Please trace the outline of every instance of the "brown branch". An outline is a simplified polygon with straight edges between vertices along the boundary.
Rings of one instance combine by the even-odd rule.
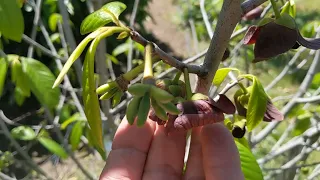
[[[136,31],[131,31],[130,35],[132,40],[144,46],[145,46],[149,43],[152,43],[154,47],[154,56],[158,56],[160,58],[166,63],[180,70],[182,70],[185,68],[187,68],[189,73],[197,74],[199,76],[204,76],[208,73],[205,70],[205,69],[198,65],[193,65],[187,64],[171,56],[165,52],[160,48],[153,42],[149,41],[142,36]]]

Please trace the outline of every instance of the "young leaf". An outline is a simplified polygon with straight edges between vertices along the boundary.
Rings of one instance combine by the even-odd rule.
[[[20,126],[13,128],[11,131],[11,135],[15,138],[21,140],[28,141],[32,140],[36,138],[36,134],[33,129],[27,126]]]
[[[1,57],[0,58],[0,97],[1,97],[3,90],[3,89],[5,82],[7,71],[8,67],[8,63],[6,59]]]
[[[250,94],[250,98],[249,99],[247,112],[246,116],[247,120],[247,126],[249,133],[253,129],[263,120],[266,110],[267,106],[268,96],[264,90],[264,89],[260,82],[255,76],[251,75],[243,75],[241,76],[249,79],[254,82],[253,83],[251,87],[248,90]]]
[[[100,27],[101,27],[111,22],[113,22],[117,24],[119,15],[126,9],[126,5],[120,2],[115,2],[117,1],[108,3],[105,5],[100,9],[92,13],[85,18],[81,24],[80,31],[81,34],[85,34],[94,31]]]
[[[131,45],[130,44],[126,42],[126,43],[121,44],[116,47],[112,52],[113,57],[114,56],[117,56],[123,53],[127,53],[128,52]]]
[[[219,69],[218,69],[215,75],[213,80],[213,84],[216,86],[219,86],[224,80],[230,71],[236,71],[239,75],[240,73],[240,71],[238,69],[234,68],[221,68]]]
[[[311,124],[311,120],[312,114],[310,112],[306,111],[305,113],[298,116],[297,117],[297,118],[294,130],[292,131],[292,135],[294,136],[298,136],[302,134],[308,129],[309,129],[309,128]]]
[[[21,63],[18,59],[14,59],[11,64],[11,72],[12,82],[15,83],[16,87],[17,88],[19,89],[19,93],[23,96],[28,97],[30,96],[30,88],[28,82],[28,80],[22,69],[22,67]]]
[[[21,42],[23,31],[24,33],[24,21],[22,13],[16,0],[1,0],[0,3],[0,31],[3,36],[9,39],[17,42]]]
[[[50,109],[54,108],[58,103],[60,95],[60,89],[53,89],[51,88],[55,78],[53,74],[48,67],[47,67],[39,61],[36,60],[31,58],[27,58],[21,57],[22,64],[24,75],[25,77],[26,75],[31,90],[38,100],[42,105],[45,105]]]
[[[71,147],[72,145],[72,150],[73,150],[77,149],[80,142],[80,139],[83,133],[84,123],[85,122],[79,121],[75,123],[72,129],[70,137]]]
[[[250,150],[251,149],[249,149],[239,142],[237,141],[235,141],[237,147],[240,155],[241,167],[241,168],[246,180],[264,180],[262,172],[254,156]]]
[[[61,24],[63,19],[61,15],[57,13],[54,13],[50,15],[49,20],[49,27],[52,32],[55,32],[56,31],[57,23],[60,21]]]
[[[62,81],[65,75],[71,67],[72,65],[78,58],[80,56],[87,45],[87,44],[99,35],[104,32],[109,30],[109,28],[101,28],[97,30],[88,35],[87,37],[83,39],[70,56],[64,66],[54,83],[52,88],[54,88],[58,86]]]
[[[63,130],[71,123],[76,121],[81,117],[80,114],[81,113],[76,113],[74,114],[69,118],[62,123],[61,125],[61,129]]]
[[[51,152],[52,152],[52,153],[57,155],[63,159],[65,159],[69,156],[68,155],[64,149],[55,141],[49,138],[45,137],[38,137],[38,141],[46,148]]]
[[[96,39],[95,39],[90,46],[87,52],[83,66],[83,93],[82,91],[85,112],[90,128],[90,132],[93,138],[95,146],[99,147],[100,149],[104,150],[104,147],[102,137],[102,121],[100,115],[100,108],[99,104],[98,97],[95,91],[96,84],[94,78],[94,57],[97,46],[100,40]]]
[[[19,87],[15,87],[14,94],[14,98],[18,106],[20,106],[24,103],[26,96],[23,95],[23,93]]]

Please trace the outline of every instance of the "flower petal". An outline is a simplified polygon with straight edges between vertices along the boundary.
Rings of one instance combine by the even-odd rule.
[[[295,44],[297,40],[298,34],[297,36],[296,30],[288,28],[284,26],[275,23],[275,22],[271,22],[261,27],[260,33],[258,35],[257,40],[255,44],[254,50],[255,58],[253,61],[253,63],[265,60],[269,58],[271,58],[283,53],[291,49]]]
[[[260,27],[256,26],[251,26],[247,31],[243,39],[243,44],[247,45],[252,44],[254,44],[256,41],[258,35],[260,31]]]
[[[299,31],[298,30],[297,35],[298,35],[297,40],[299,43],[300,44],[305,47],[309,49],[317,50],[320,49],[320,38],[314,38],[316,39],[309,38],[305,38],[301,35]]]
[[[236,109],[234,105],[230,99],[226,96],[224,94],[220,94],[216,97],[218,98],[215,102],[213,99],[209,98],[209,101],[212,106],[217,108],[221,111],[226,114],[234,114],[236,110]]]
[[[276,120],[279,121],[283,120],[284,118],[283,114],[274,106],[270,100],[268,100],[267,105],[267,109],[264,116],[264,121],[267,121],[268,122]]]

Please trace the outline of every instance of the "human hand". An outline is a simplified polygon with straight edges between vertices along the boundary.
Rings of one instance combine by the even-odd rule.
[[[148,119],[144,126],[139,128],[135,125],[129,125],[124,117],[115,135],[111,151],[108,157],[106,165],[100,177],[101,180],[123,180],[127,179],[134,180],[147,179],[158,180],[178,180],[182,179],[191,180],[200,180],[204,179],[211,180],[240,180],[244,179],[240,164],[240,160],[238,151],[231,134],[226,127],[218,123],[196,128],[193,127],[189,154],[185,173],[183,173],[186,138],[186,132],[176,132],[166,135],[165,128],[156,124],[153,120]]]

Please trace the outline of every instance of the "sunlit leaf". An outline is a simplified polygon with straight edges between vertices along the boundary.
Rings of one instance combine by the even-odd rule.
[[[219,86],[224,80],[231,70],[232,71],[236,71],[239,75],[240,71],[238,69],[234,68],[220,68],[222,69],[218,69],[214,77],[213,82],[214,85]]]
[[[112,51],[112,55],[115,56],[117,56],[121,54],[126,53],[128,52],[131,46],[130,43],[124,43],[119,45]]]
[[[5,82],[7,71],[8,67],[8,63],[6,59],[1,57],[0,58],[0,96],[1,98]]]
[[[19,92],[22,96],[29,97],[30,95],[30,90],[29,83],[27,77],[27,76],[23,71],[21,63],[18,59],[16,59],[12,61],[11,66],[11,72],[12,82],[15,83],[16,87],[19,91]]]
[[[20,106],[24,103],[26,96],[24,96],[22,91],[19,87],[15,87],[14,92],[14,96],[15,102],[16,102],[18,106]]]
[[[55,78],[53,74],[48,67],[41,63],[41,62],[31,58],[25,58],[21,57],[23,71],[28,80],[31,91],[42,105],[46,105],[49,109],[53,108],[58,104],[60,95],[60,89],[56,88],[55,90],[51,88],[54,82]]]
[[[0,31],[3,36],[9,39],[14,41],[21,42],[23,31],[24,33],[24,21],[22,13],[18,4],[16,0],[0,0]]]
[[[102,137],[102,122],[100,114],[100,107],[99,103],[98,96],[95,91],[96,85],[94,75],[94,57],[97,46],[99,42],[96,38],[92,43],[86,55],[85,60],[83,64],[83,79],[82,83],[83,87],[82,97],[83,95],[84,108],[85,112],[90,128],[90,132],[92,136],[96,146],[101,149],[103,154],[104,148]]]
[[[51,31],[55,32],[56,31],[57,23],[60,22],[61,24],[63,19],[61,15],[57,13],[54,13],[50,15],[49,20],[49,27]]]
[[[264,90],[264,89],[260,82],[255,76],[251,75],[243,75],[241,76],[250,79],[253,83],[251,87],[248,90],[250,94],[249,102],[248,103],[248,107],[246,115],[247,121],[247,127],[249,132],[257,126],[263,120],[266,110],[267,106],[268,96]]]
[[[262,172],[256,160],[256,159],[250,150],[242,144],[236,141],[235,142],[237,147],[240,155],[241,167],[243,173],[245,177],[245,180],[264,180]]]
[[[64,130],[69,124],[78,120],[79,120],[80,116],[81,117],[80,113],[76,113],[74,114],[69,118],[62,123],[61,125],[61,129]]]
[[[73,150],[77,149],[81,139],[82,133],[83,135],[84,122],[82,121],[77,121],[73,126],[70,137],[70,142],[72,147],[72,151]]]
[[[34,130],[31,128],[27,126],[20,126],[13,128],[11,131],[11,135],[15,138],[21,140],[27,141],[32,140],[36,138],[36,134]]]
[[[295,126],[292,132],[293,137],[294,136],[298,136],[302,134],[308,129],[309,129],[309,128],[311,124],[311,117],[313,116],[310,112],[306,111],[305,113],[298,116],[297,117]]]
[[[62,159],[66,159],[68,156],[68,155],[61,145],[59,144],[55,141],[49,138],[45,137],[38,137],[38,141],[47,149],[54,154],[55,154],[62,158]]]
[[[111,22],[115,22],[115,24],[118,20],[119,15],[126,9],[126,5],[120,2],[115,2],[117,1],[108,3],[98,10],[92,13],[85,18],[82,23],[80,29],[81,34],[85,34],[94,31],[100,27],[101,27]]]
[[[111,60],[114,64],[119,64],[119,60],[114,56],[109,54],[106,54],[107,60]]]

